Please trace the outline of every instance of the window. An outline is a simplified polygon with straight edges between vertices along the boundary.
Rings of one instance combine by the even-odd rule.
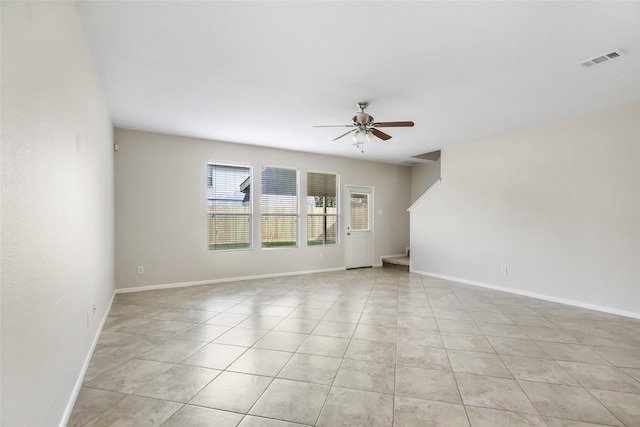
[[[338,221],[337,174],[333,173],[314,172],[310,171],[307,174],[307,245],[318,245],[337,244],[337,239]]]
[[[298,247],[298,173],[296,169],[262,166],[261,220],[261,234],[262,248],[283,247]]]
[[[350,230],[355,231],[368,231],[370,226],[369,209],[369,195],[365,194],[351,193],[350,200]]]
[[[208,250],[213,251],[239,249],[251,249],[252,245],[251,170],[251,166],[210,163],[207,168],[208,212]]]

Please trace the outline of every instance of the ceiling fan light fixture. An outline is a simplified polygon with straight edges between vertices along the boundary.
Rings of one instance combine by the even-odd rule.
[[[368,129],[358,129],[352,136],[352,140],[358,144],[370,143],[371,139],[370,133]]]

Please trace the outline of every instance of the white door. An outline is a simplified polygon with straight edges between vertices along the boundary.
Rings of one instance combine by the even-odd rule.
[[[364,187],[346,186],[345,196],[346,200],[346,236],[345,267],[350,268],[369,267],[373,266],[373,223],[372,219],[373,203],[373,192],[371,187]]]

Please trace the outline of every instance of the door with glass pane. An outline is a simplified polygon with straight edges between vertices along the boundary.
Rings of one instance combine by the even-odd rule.
[[[364,187],[346,186],[345,191],[346,201],[345,205],[346,209],[345,215],[346,219],[345,247],[345,268],[351,268],[368,267],[373,266],[373,223],[372,219],[373,197],[373,191],[371,187]]]

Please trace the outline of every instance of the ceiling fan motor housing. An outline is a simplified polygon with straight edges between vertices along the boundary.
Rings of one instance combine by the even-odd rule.
[[[353,124],[357,126],[358,125],[368,125],[374,122],[374,120],[373,116],[363,112],[358,112],[352,119]]]

